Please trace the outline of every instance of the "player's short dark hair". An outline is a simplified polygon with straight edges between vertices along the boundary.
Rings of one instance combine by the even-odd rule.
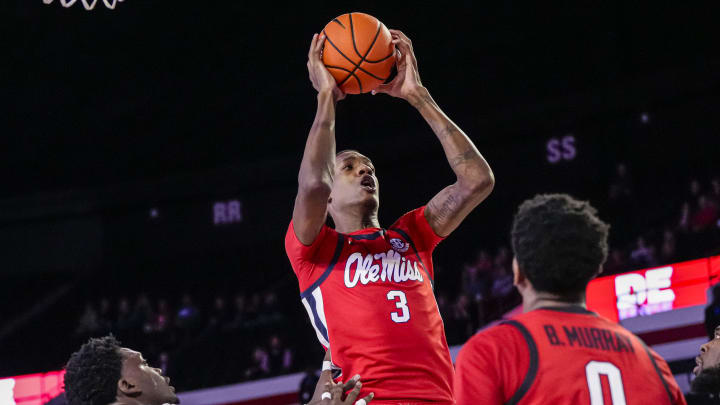
[[[607,241],[609,226],[597,217],[597,211],[587,202],[577,200],[566,194],[542,194],[526,201],[521,204],[514,218],[511,234],[513,250],[521,271],[528,279],[536,290],[555,294],[570,301],[575,300],[583,294],[589,281],[596,275],[607,257],[608,249]]]
[[[122,356],[120,352],[120,342],[112,335],[99,338],[92,338],[86,343],[82,345],[78,351],[72,354],[65,368],[66,372],[64,379],[66,397],[69,405],[106,405],[116,401],[118,381],[121,377],[122,363]]]

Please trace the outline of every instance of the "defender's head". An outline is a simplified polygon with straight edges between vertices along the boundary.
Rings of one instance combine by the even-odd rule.
[[[341,213],[358,208],[363,212],[377,212],[379,205],[379,184],[375,173],[375,169],[370,159],[355,150],[343,150],[336,155],[332,187],[329,202],[329,213],[334,217]]]
[[[115,402],[131,402],[148,405],[178,404],[179,400],[175,393],[175,389],[169,383],[170,379],[163,376],[160,369],[150,367],[140,353],[127,348],[120,347],[120,343],[111,335],[100,338],[92,338],[71,356],[66,366],[66,373],[64,378],[66,397],[70,405],[105,405]]]
[[[585,289],[589,281],[601,272],[601,267],[607,258],[608,246],[607,242],[609,226],[597,217],[597,211],[587,202],[579,201],[566,194],[546,194],[537,196],[522,203],[514,219],[511,235],[514,253],[513,268],[516,284],[523,294],[522,288],[526,279],[535,291],[550,293],[564,301],[573,302],[583,301]]]
[[[696,366],[693,371],[696,377],[692,382],[692,391],[700,393],[717,394],[720,392],[720,326],[715,328],[714,338],[700,347],[700,354],[696,358]]]

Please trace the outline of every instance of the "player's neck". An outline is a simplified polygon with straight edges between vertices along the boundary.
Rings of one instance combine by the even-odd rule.
[[[523,296],[523,312],[526,313],[537,309],[551,307],[561,307],[576,306],[586,308],[586,304],[584,296],[569,301],[566,297],[561,297],[557,295],[549,293],[531,291],[533,292],[526,292]]]
[[[116,401],[108,405],[146,405],[142,402],[133,398],[129,398],[125,397],[125,398],[116,399]]]
[[[333,220],[335,224],[335,230],[340,233],[345,233],[345,234],[368,228],[378,228],[380,227],[376,212],[366,212],[358,215],[355,213],[350,213],[350,215],[337,215],[337,217],[333,216]]]

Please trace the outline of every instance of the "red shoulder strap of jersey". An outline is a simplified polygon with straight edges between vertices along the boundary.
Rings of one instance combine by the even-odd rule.
[[[520,386],[510,399],[504,405],[516,405],[527,393],[530,389],[537,375],[539,366],[538,357],[539,359],[537,346],[532,336],[528,330],[523,324],[516,320],[508,320],[501,323],[515,327],[521,333],[527,344],[530,356],[529,363],[529,367],[524,379]]]

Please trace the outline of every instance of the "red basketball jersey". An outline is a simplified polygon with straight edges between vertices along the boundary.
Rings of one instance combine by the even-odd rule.
[[[685,400],[666,362],[638,338],[622,327],[580,307],[538,309],[524,314],[474,335],[461,350],[456,361],[455,392],[458,405],[479,404],[523,404],[654,405],[685,405]]]
[[[330,350],[333,364],[340,368],[344,382],[356,374],[362,375],[363,395],[375,392],[374,404],[407,404],[422,403],[453,404],[452,388],[453,368],[445,336],[443,324],[433,292],[433,269],[431,253],[442,238],[436,235],[425,218],[424,207],[405,214],[388,229],[368,228],[348,234],[341,234],[325,225],[311,246],[306,246],[298,241],[291,222],[285,238],[286,251],[299,282],[302,301],[321,344]]]

